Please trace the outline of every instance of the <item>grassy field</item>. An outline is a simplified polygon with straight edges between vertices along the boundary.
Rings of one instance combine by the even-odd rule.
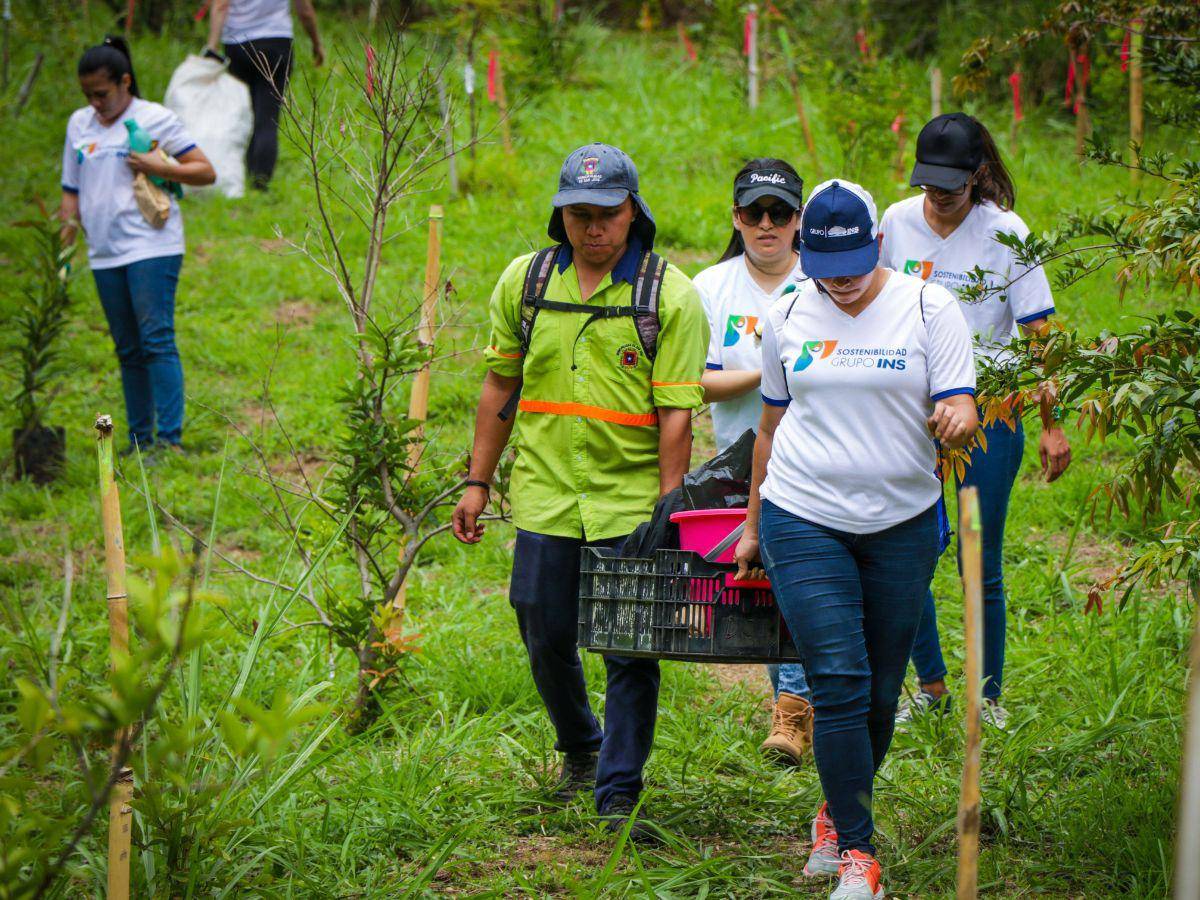
[[[799,878],[819,789],[813,768],[783,773],[757,757],[769,716],[762,669],[666,663],[646,809],[673,837],[659,850],[616,845],[596,828],[587,802],[556,810],[541,801],[556,767],[552,732],[533,687],[506,594],[512,531],[499,526],[475,549],[446,540],[429,545],[409,588],[412,628],[423,636],[374,729],[348,735],[337,715],[353,692],[353,661],[313,628],[283,628],[268,637],[246,681],[246,696],[268,706],[279,691],[323,701],[329,712],[302,726],[276,760],[249,769],[220,752],[205,761],[208,780],[186,786],[172,825],[187,845],[183,856],[171,855],[172,833],[152,833],[134,865],[138,896],[390,897],[403,895],[822,896],[828,886]],[[988,732],[984,744],[982,885],[989,897],[1159,897],[1169,882],[1190,609],[1172,592],[1085,616],[1085,586],[1115,567],[1140,521],[1090,522],[1084,504],[1122,447],[1086,445],[1074,430],[1075,463],[1053,487],[1039,481],[1034,427],[1012,504],[1006,549],[1010,626],[1005,702],[1013,716],[1008,733]],[[662,251],[691,275],[715,260],[728,236],[729,182],[744,157],[788,156],[814,185],[784,83],[772,79],[758,112],[746,113],[734,69],[688,70],[674,44],[605,33],[563,88],[525,99],[515,116],[516,156],[486,144],[461,169],[470,193],[446,203],[444,262],[463,313],[444,333],[458,355],[435,372],[431,418],[444,448],[466,447],[488,292],[508,259],[543,241],[547,207],[562,156],[588,139],[608,140],[631,152],[660,225]],[[345,312],[325,277],[279,238],[302,237],[312,200],[297,153],[286,145],[271,193],[238,201],[204,197],[184,204],[188,244],[176,315],[188,393],[187,453],[146,471],[153,498],[193,530],[208,531],[219,482],[218,547],[244,567],[269,577],[295,578],[280,536],[265,522],[253,455],[229,422],[257,437],[278,473],[294,468],[261,393],[269,374],[272,403],[313,475],[328,471],[337,392],[351,371]],[[96,412],[122,412],[117,366],[89,274],[76,279],[77,310],[67,338],[70,372],[51,418],[68,429],[68,471],[56,486],[0,485],[0,588],[26,608],[43,641],[55,630],[65,552],[74,560],[76,598],[62,658],[71,680],[98,683],[108,663],[102,556],[90,425]],[[879,841],[890,894],[912,897],[952,896],[962,727],[922,722],[897,737],[877,790]],[[56,198],[63,126],[81,100],[72,72],[84,31],[63,30],[25,114],[5,130],[1,195],[8,219],[20,218],[31,194]],[[1127,185],[1073,161],[1069,123],[1055,111],[1033,110],[1012,165],[1021,214],[1035,231],[1050,229],[1067,210],[1098,210]],[[257,627],[278,598],[217,561],[211,583],[229,597],[228,621],[212,625],[197,698],[173,683],[160,714],[176,721],[190,699],[211,727]],[[860,179],[883,206],[905,195],[886,156],[843,158],[836,125],[865,99],[815,87],[807,96],[825,172]],[[406,302],[421,290],[424,209],[446,192],[435,184],[412,202],[383,263],[385,295]],[[1165,296],[1143,309],[1119,305],[1111,278],[1103,273],[1055,298],[1065,323],[1092,333],[1169,304]],[[143,93],[160,98],[171,69],[198,40],[143,39],[134,44]],[[137,474],[124,487],[126,541],[132,555],[180,535],[147,514]],[[961,614],[953,560],[946,557],[934,584],[953,679],[961,670]],[[99,827],[84,843],[61,894],[103,894],[104,833]],[[20,637],[0,631],[1,750],[14,741],[12,681],[24,665]],[[45,808],[68,816],[83,795],[65,758],[44,785]],[[925,109],[926,86],[917,64],[897,64],[893,76],[915,111]],[[10,230],[0,244],[9,295],[21,266],[20,237]],[[587,658],[594,703],[603,706],[603,666]],[[978,113],[1005,131],[1006,113],[982,108]],[[712,444],[702,415],[697,458]],[[619,90],[602,73],[626,73]],[[15,64],[26,63],[34,48],[21,46]]]

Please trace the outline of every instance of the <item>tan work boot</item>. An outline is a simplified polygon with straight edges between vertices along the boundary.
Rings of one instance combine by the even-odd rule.
[[[780,692],[775,704],[770,734],[760,747],[760,752],[777,763],[787,766],[802,766],[804,755],[811,750],[813,730],[813,709],[811,703],[802,697],[786,692]]]

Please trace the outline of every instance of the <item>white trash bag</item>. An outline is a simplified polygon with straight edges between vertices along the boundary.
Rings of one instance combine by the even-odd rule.
[[[245,189],[245,156],[253,125],[251,103],[247,86],[227,71],[226,66],[216,60],[189,54],[173,73],[164,98],[164,105],[178,115],[194,139],[212,163],[216,173],[215,187],[228,197],[242,197]],[[204,188],[187,187],[189,193]]]

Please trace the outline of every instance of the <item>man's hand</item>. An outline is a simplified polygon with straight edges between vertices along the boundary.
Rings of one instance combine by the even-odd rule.
[[[1039,442],[1039,448],[1043,473],[1046,482],[1052,482],[1059,478],[1069,467],[1071,460],[1071,452],[1068,440],[1062,429],[1057,427],[1043,429]]]
[[[949,449],[957,449],[963,446],[974,432],[978,424],[978,416],[972,398],[968,398],[968,402],[957,402],[958,396],[936,402],[934,412],[927,420],[927,426],[932,436]]]
[[[748,531],[743,534],[735,548],[734,559],[738,567],[735,579],[740,581],[745,580],[752,580],[755,573],[761,571],[755,564],[759,562],[759,542],[757,537]]]
[[[480,486],[468,486],[452,515],[453,533],[459,541],[468,544],[475,544],[481,540],[487,525],[478,521],[487,505],[489,497],[488,492]]]
[[[325,61],[325,53],[322,44],[318,41],[313,43],[313,55],[314,67],[318,68],[322,67]]]

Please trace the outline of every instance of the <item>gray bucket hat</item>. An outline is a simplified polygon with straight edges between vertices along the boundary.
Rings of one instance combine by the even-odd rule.
[[[639,239],[645,251],[652,248],[656,231],[654,219],[647,204],[638,192],[639,182],[637,170],[631,158],[621,150],[613,146],[596,142],[578,148],[569,155],[560,170],[558,191],[553,198],[553,208],[547,231],[552,239],[561,243],[568,241],[562,215],[562,207],[575,204],[586,204],[602,206],[617,206],[630,196],[639,212],[631,227],[631,234]]]

